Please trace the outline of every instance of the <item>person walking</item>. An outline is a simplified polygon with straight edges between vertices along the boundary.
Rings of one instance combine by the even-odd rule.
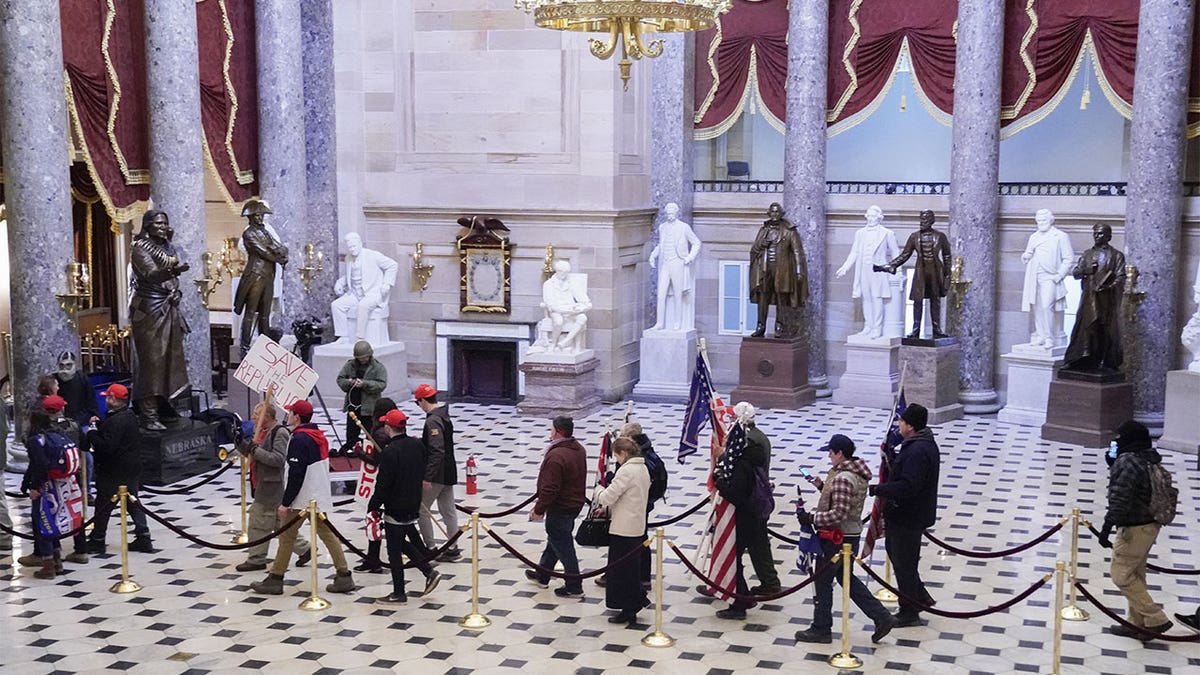
[[[530,515],[531,522],[545,522],[547,542],[539,562],[540,567],[552,571],[560,560],[565,573],[577,576],[565,579],[564,586],[554,589],[558,597],[580,597],[584,594],[573,538],[574,522],[584,506],[586,494],[587,466],[586,450],[573,436],[574,425],[572,417],[560,416],[553,419],[551,440],[542,462],[537,481],[537,498]],[[549,585],[549,575],[536,570],[526,570],[526,577],[546,589]]]
[[[607,608],[619,611],[608,619],[609,623],[636,624],[638,612],[649,603],[640,579],[640,556],[630,554],[644,547],[647,522],[647,506],[650,484],[650,477],[638,444],[629,438],[622,437],[613,442],[612,451],[618,467],[607,487],[599,487],[595,495],[595,505],[609,509],[610,517],[607,583],[605,589],[605,600]]]
[[[373,443],[363,443],[361,453],[348,453],[348,456],[357,457],[365,465],[375,467],[379,465],[379,454],[388,441],[388,437],[383,432],[385,425],[381,420],[390,412],[397,409],[394,399],[387,397],[381,397],[375,403],[374,417],[370,420],[363,420],[364,425],[367,429]],[[381,558],[382,544],[382,539],[368,539],[367,554],[353,570],[359,572],[379,574],[385,571]]]
[[[762,443],[750,443],[748,430],[756,412],[750,404],[743,402],[734,407],[738,422],[730,431],[724,451],[718,459],[714,474],[714,480],[718,493],[735,508],[735,593],[741,597],[733,599],[729,607],[717,612],[717,618],[732,620],[746,620],[747,612],[755,603],[747,597],[752,594],[745,579],[743,555],[758,538],[766,536],[768,515],[759,508],[770,495],[758,494],[756,499],[756,487],[760,482],[764,484],[767,464],[767,446]]]
[[[275,405],[261,401],[252,411],[256,422],[253,439],[244,445],[243,450],[250,462],[249,474],[253,500],[248,510],[247,538],[251,541],[261,539],[286,524],[278,514],[284,490],[284,478],[288,447],[291,440],[291,433],[285,425],[278,424]],[[248,558],[234,568],[240,572],[262,571],[266,569],[270,544],[269,540],[248,549]],[[311,546],[297,527],[296,539],[297,553],[296,566],[304,566],[311,560]]]
[[[422,507],[419,520],[421,533],[427,548],[433,550],[437,548],[431,509],[435,501],[448,537],[458,529],[454,487],[457,483],[457,467],[454,452],[454,427],[446,404],[438,404],[438,391],[429,384],[421,384],[414,391],[414,397],[418,405],[426,415],[421,439],[424,445],[426,454],[426,468],[423,486]],[[461,550],[456,546],[445,551],[438,557],[441,562],[452,562],[462,558]]]
[[[108,416],[102,421],[96,416],[90,420],[95,427],[86,434],[95,457],[97,496],[92,532],[88,542],[88,553],[103,554],[106,550],[105,538],[109,519],[116,504],[111,498],[118,493],[119,486],[125,485],[130,495],[137,497],[142,471],[141,447],[143,440],[138,418],[130,406],[130,391],[123,385],[114,382],[104,392]],[[134,523],[135,539],[128,545],[128,550],[149,553],[157,552],[152,544],[145,513],[140,509],[131,507],[131,516]]]

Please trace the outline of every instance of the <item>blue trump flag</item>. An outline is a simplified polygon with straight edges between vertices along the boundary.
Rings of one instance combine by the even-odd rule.
[[[689,395],[678,452],[678,459],[681,463],[685,458],[698,452],[699,434],[711,416],[711,401],[713,390],[710,373],[702,353],[697,353],[696,364],[690,388]]]

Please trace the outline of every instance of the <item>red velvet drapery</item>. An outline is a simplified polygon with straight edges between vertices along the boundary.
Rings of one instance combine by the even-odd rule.
[[[207,158],[227,201],[234,205],[242,203],[259,192],[256,177],[257,165],[258,114],[254,6],[252,0],[203,0],[196,5],[199,40],[199,71],[201,91],[201,113]]]
[[[105,208],[115,221],[129,220],[144,209],[149,196],[149,151],[146,133],[147,112],[143,9],[142,0],[130,0],[114,3],[107,0],[60,0],[64,66],[67,78],[68,107],[75,134],[82,146],[88,168]]]
[[[695,133],[697,139],[713,138],[722,134],[737,121],[747,104],[756,108],[782,133],[783,128],[787,58],[788,0],[735,0],[732,10],[718,20],[715,27],[697,34],[695,56]]]

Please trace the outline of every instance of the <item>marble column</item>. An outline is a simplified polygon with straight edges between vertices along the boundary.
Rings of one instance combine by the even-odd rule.
[[[202,304],[193,281],[204,276],[200,257],[207,248],[205,197],[204,185],[205,179],[201,124],[196,7],[194,0],[158,0],[145,3],[145,19],[148,110],[148,132],[150,147],[151,195],[156,209],[165,211],[175,232],[173,243],[182,251],[182,257],[192,268],[179,278],[183,297],[180,307],[191,329],[185,341],[189,380],[195,390],[211,390],[211,368],[210,315]]]
[[[808,262],[810,297],[802,314],[801,333],[809,348],[809,384],[815,388],[818,398],[831,396],[826,366],[826,142],[828,7],[826,0],[791,0],[789,11],[789,28],[788,65],[786,85],[787,105],[784,162],[784,189],[783,204],[787,218],[795,224],[803,242]]]
[[[3,143],[6,217],[8,229],[15,409],[18,435],[36,398],[36,378],[54,371],[58,352],[69,350],[79,353],[78,332],[67,323],[67,314],[60,309],[53,294],[66,290],[65,269],[74,256],[69,170],[68,133],[58,0],[0,0],[0,137]]]
[[[290,250],[290,264],[283,268],[283,315],[280,327],[285,333],[290,332],[292,322],[305,316],[310,304],[298,272],[304,243],[311,241],[308,216],[302,25],[300,0],[256,0],[255,5],[259,109],[259,175],[260,193],[274,211],[267,219]],[[328,265],[336,262],[336,250],[325,251]]]
[[[305,126],[308,238],[326,256],[326,268],[313,279],[310,293],[304,296],[303,314],[320,317],[329,315],[329,302],[333,299],[338,247],[337,169],[335,107],[333,17],[332,0],[305,0],[302,5]],[[298,241],[294,256],[293,270],[302,264],[303,248]]]
[[[1004,37],[1004,0],[978,0],[958,3],[958,23],[952,140],[949,233],[953,254],[964,259],[964,277],[973,281],[959,309],[955,309],[953,293],[947,298],[949,334],[958,338],[962,345],[959,400],[967,414],[990,414],[1001,408],[995,386],[996,229],[999,210],[998,183],[1001,56]]]
[[[695,39],[692,33],[664,33],[656,36],[664,40],[664,53],[653,61],[651,102],[651,200],[658,220],[666,203],[675,203],[680,207],[679,219],[692,224],[694,185],[694,59]],[[650,273],[644,304],[647,327],[656,321],[657,273]],[[645,252],[647,256],[657,243],[658,229],[654,227]]]
[[[1125,364],[1123,368],[1134,387],[1134,416],[1159,435],[1164,418],[1166,373],[1175,366],[1179,329],[1175,298],[1180,286],[1179,255],[1163,253],[1179,251],[1182,209],[1181,183],[1184,175],[1185,130],[1194,4],[1186,0],[1142,0],[1140,7],[1132,122],[1129,147],[1130,169],[1127,190],[1125,248],[1127,263],[1139,269],[1138,290],[1145,291],[1144,301],[1133,310],[1133,321],[1126,323]]]

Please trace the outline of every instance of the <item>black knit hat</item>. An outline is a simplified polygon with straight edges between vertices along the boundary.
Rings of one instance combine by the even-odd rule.
[[[1117,435],[1116,440],[1118,448],[1123,448],[1128,447],[1135,443],[1147,445],[1151,444],[1151,438],[1148,428],[1143,424],[1132,419],[1126,421],[1119,426],[1116,431]]]
[[[901,419],[918,431],[926,428],[928,421],[928,411],[924,406],[917,404],[909,404],[901,415]]]

